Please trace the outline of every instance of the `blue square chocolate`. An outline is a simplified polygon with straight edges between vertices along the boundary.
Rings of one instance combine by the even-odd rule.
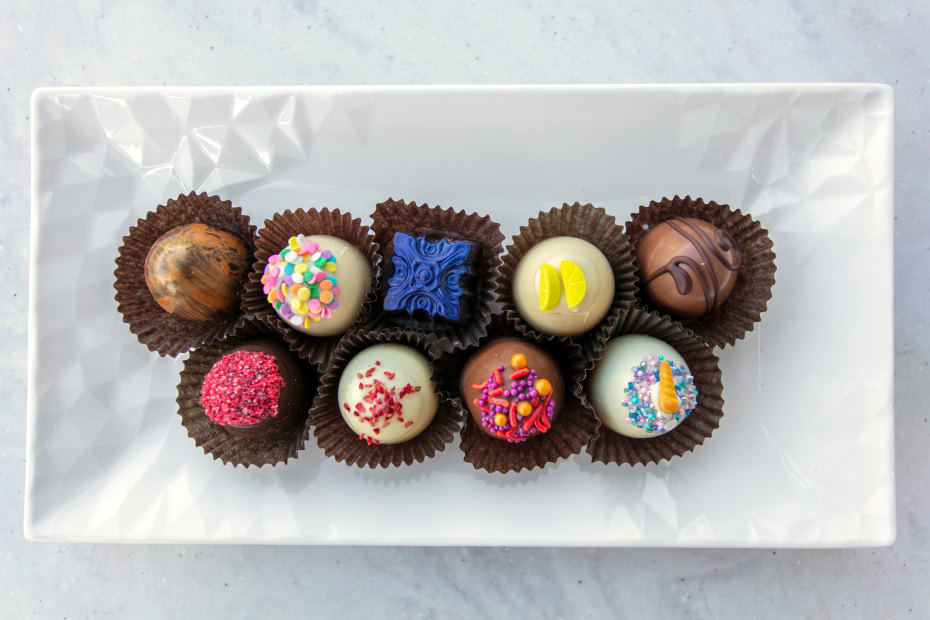
[[[404,311],[411,314],[418,310],[424,311],[431,317],[440,317],[457,322],[462,316],[462,302],[466,294],[461,283],[466,276],[473,247],[470,242],[445,239],[431,241],[424,237],[414,237],[402,232],[396,232],[394,236],[394,250],[392,260],[394,272],[388,283],[388,289],[384,302],[384,309],[390,311]]]

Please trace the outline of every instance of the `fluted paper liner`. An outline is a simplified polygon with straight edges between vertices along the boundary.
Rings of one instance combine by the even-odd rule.
[[[588,446],[587,451],[593,461],[631,465],[655,463],[684,455],[703,443],[718,427],[723,414],[722,383],[718,360],[711,348],[690,331],[662,316],[634,307],[626,311],[610,334],[610,338],[628,334],[644,334],[666,342],[682,356],[692,374],[698,394],[696,407],[687,418],[672,430],[659,436],[641,439],[626,437],[601,424],[597,438]],[[622,390],[626,383],[617,378],[618,399],[622,398]],[[598,361],[604,351],[602,346],[598,353]]]
[[[324,375],[308,422],[318,445],[328,457],[355,467],[376,469],[422,462],[440,452],[453,440],[461,426],[462,412],[439,386],[434,374],[432,381],[437,384],[439,399],[438,409],[430,425],[414,438],[397,444],[369,444],[358,436],[346,423],[339,409],[338,386],[343,370],[356,354],[375,344],[390,343],[405,345],[418,350],[433,364],[434,358],[430,351],[430,341],[422,334],[411,329],[361,330],[346,334],[334,351]]]
[[[157,239],[170,230],[187,224],[200,223],[232,233],[242,240],[250,254],[254,251],[255,226],[250,225],[249,217],[238,208],[216,196],[192,193],[168,201],[140,219],[124,238],[116,259],[115,279],[116,299],[119,311],[133,334],[152,351],[164,356],[176,356],[193,348],[214,342],[230,334],[244,319],[241,311],[222,322],[201,322],[184,319],[165,311],[154,299],[146,284],[144,274],[146,255]]]
[[[246,468],[250,466],[276,465],[296,457],[304,447],[307,437],[306,425],[299,423],[283,434],[269,438],[244,438],[231,434],[207,416],[200,402],[201,389],[204,378],[215,362],[232,349],[254,339],[281,340],[281,336],[272,327],[253,321],[246,321],[231,336],[219,342],[199,348],[191,352],[182,369],[178,386],[177,402],[182,423],[197,446],[217,460]],[[292,352],[295,360],[306,373],[308,395],[314,395],[318,383],[318,370],[310,361]],[[307,397],[308,414],[313,398]]]
[[[677,217],[688,217],[706,221],[727,232],[734,238],[741,252],[742,260],[734,288],[727,299],[710,314],[699,319],[684,320],[671,316],[712,346],[733,345],[759,322],[772,294],[776,268],[772,242],[764,228],[750,216],[725,204],[675,196],[652,202],[647,206],[641,206],[626,224],[626,232],[634,251],[647,232],[665,220]],[[664,311],[656,309],[640,291],[639,295],[642,306],[666,315]]]
[[[323,208],[319,210],[314,209],[290,211],[276,214],[259,229],[256,241],[255,259],[243,293],[243,308],[248,315],[254,316],[272,325],[282,333],[292,350],[320,365],[326,365],[343,334],[328,336],[312,336],[296,330],[281,318],[267,299],[261,280],[269,257],[287,247],[290,237],[300,234],[309,235],[326,235],[343,239],[357,248],[371,265],[371,286],[363,301],[358,317],[346,331],[356,328],[365,320],[375,299],[377,286],[381,272],[381,257],[374,239],[367,226],[363,226],[360,219],[355,219],[348,213]]]
[[[440,384],[453,395],[465,419],[460,446],[465,460],[477,469],[500,473],[517,472],[539,468],[581,452],[596,436],[598,423],[582,391],[586,362],[580,346],[564,338],[534,339],[525,338],[503,314],[493,316],[486,336],[482,338],[477,347],[452,352],[441,356],[436,363],[436,376]],[[461,373],[469,358],[478,352],[483,345],[498,339],[509,337],[524,339],[545,349],[559,365],[564,381],[564,400],[547,432],[535,435],[523,442],[513,443],[493,437],[482,430],[464,407],[459,389]]]
[[[576,237],[587,241],[598,248],[604,255],[613,269],[615,282],[614,299],[604,318],[588,332],[568,338],[579,345],[588,361],[593,358],[600,341],[615,323],[623,308],[634,302],[637,282],[631,247],[621,226],[603,208],[577,203],[552,208],[549,212],[540,212],[536,218],[530,220],[513,239],[513,243],[507,247],[497,282],[496,294],[503,310],[518,330],[537,340],[549,336],[527,324],[516,309],[513,297],[513,277],[517,266],[527,252],[537,244],[549,238],[563,236]]]
[[[486,327],[494,308],[495,279],[500,265],[504,238],[499,225],[486,216],[423,204],[390,199],[377,205],[372,217],[372,229],[384,259],[384,271],[372,327],[396,327],[409,328],[423,332],[431,341],[431,350],[436,354],[474,345],[486,332]],[[470,242],[480,249],[478,261],[469,275],[474,277],[464,319],[457,323],[438,318],[433,320],[407,315],[401,312],[387,312],[383,310],[384,300],[393,271],[393,241],[395,232],[404,232],[413,236],[432,234]]]

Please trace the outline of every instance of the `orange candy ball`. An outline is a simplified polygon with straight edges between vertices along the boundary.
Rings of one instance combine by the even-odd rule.
[[[548,395],[551,391],[552,387],[549,381],[545,379],[540,379],[535,382],[534,388],[540,396],[544,396]]]
[[[526,367],[527,363],[527,359],[525,355],[521,353],[516,353],[511,356],[510,362],[511,367],[515,370],[519,370]]]

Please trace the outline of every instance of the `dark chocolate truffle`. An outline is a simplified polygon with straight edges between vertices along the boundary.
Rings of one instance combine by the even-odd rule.
[[[741,260],[741,253],[734,239],[727,231],[720,229],[705,221],[693,218],[677,217],[662,222],[645,235],[636,250],[644,292],[653,305],[677,318],[694,319],[710,314],[726,300],[736,284]]]
[[[174,228],[158,238],[149,250],[145,260],[144,275],[146,283],[155,301],[167,312],[184,319],[201,322],[222,322],[239,310],[239,293],[250,265],[250,254],[242,240],[234,234],[203,224],[195,223]]]
[[[563,401],[564,383],[561,372],[556,362],[544,349],[530,342],[515,338],[501,338],[481,347],[467,362],[461,377],[460,390],[462,398],[476,424],[489,435],[515,443],[546,432],[551,426]]]
[[[300,370],[292,353],[282,343],[263,339],[248,342],[233,349],[216,362],[204,378],[201,393],[201,403],[207,416],[232,434],[248,438],[264,438],[276,436],[290,430],[307,416],[313,396],[306,387],[306,378]]]

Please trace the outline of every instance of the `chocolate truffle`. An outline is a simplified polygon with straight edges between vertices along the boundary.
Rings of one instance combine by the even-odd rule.
[[[402,232],[394,232],[392,264],[394,271],[388,283],[388,288],[384,301],[384,309],[388,311],[402,311],[412,315],[420,311],[430,318],[441,318],[456,322],[464,318],[468,294],[465,287],[471,266],[474,262],[475,248],[471,242],[441,238],[432,239],[424,236],[415,237]]]
[[[282,343],[263,339],[248,342],[231,350],[215,363],[203,380],[200,401],[207,416],[232,434],[248,438],[262,438],[273,437],[289,430],[306,417],[313,397],[306,387],[306,378],[300,370],[292,353]]]
[[[705,221],[693,218],[677,217],[662,222],[647,233],[636,248],[636,257],[639,264],[642,284],[646,295],[653,305],[677,318],[696,319],[711,313],[725,301],[735,286],[741,261],[741,254],[734,239],[727,231],[720,229]]]
[[[461,377],[460,388],[462,399],[476,424],[489,435],[513,443],[517,443],[546,432],[551,426],[563,401],[564,384],[561,372],[555,360],[542,348],[530,342],[515,338],[501,338],[481,347],[467,362]]]
[[[545,333],[566,336],[578,335],[591,329],[601,321],[611,307],[614,295],[614,274],[609,262],[596,246],[582,239],[564,236],[546,239],[529,250],[519,262],[514,273],[513,290],[514,304],[521,317],[534,328]]]
[[[242,240],[234,234],[204,224],[196,223],[173,228],[158,238],[148,251],[144,266],[144,277],[148,288],[156,302],[167,312],[184,319],[201,322],[222,322],[239,311],[239,294],[250,263],[250,254]]]
[[[588,384],[588,396],[601,422],[609,428],[623,435],[634,438],[649,438],[661,435],[674,429],[693,411],[697,403],[697,390],[687,365],[680,354],[664,341],[640,334],[630,334],[614,338],[608,344],[601,359],[595,366]]]
[[[344,368],[337,389],[339,410],[349,427],[369,444],[397,444],[414,438],[429,426],[437,412],[439,400],[435,385],[431,380],[432,370],[426,357],[414,348],[400,344],[382,343],[367,348],[355,355]]]
[[[287,247],[269,257],[261,279],[264,293],[279,315],[294,329],[313,336],[333,336],[345,331],[357,318],[371,283],[371,266],[357,248],[343,239],[325,235],[301,235],[290,237]]]

